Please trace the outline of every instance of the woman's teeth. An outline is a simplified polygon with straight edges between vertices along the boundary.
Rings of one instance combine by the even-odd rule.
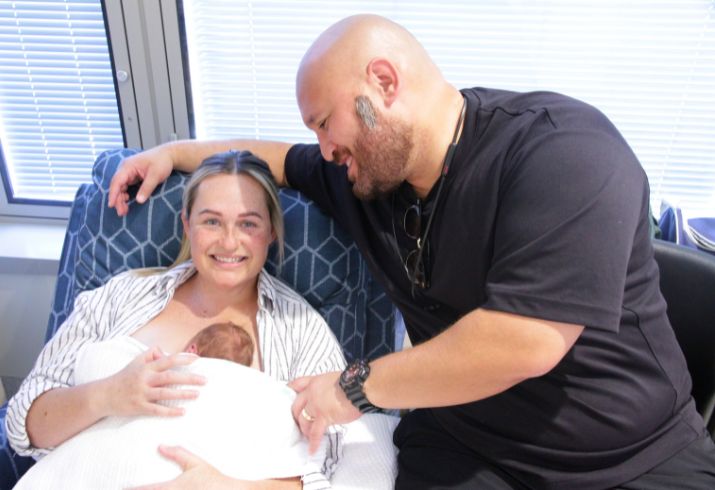
[[[227,263],[236,263],[240,262],[245,258],[243,257],[230,257],[214,256],[215,259],[220,262]]]

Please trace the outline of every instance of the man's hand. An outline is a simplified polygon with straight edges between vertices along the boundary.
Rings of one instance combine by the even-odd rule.
[[[157,186],[168,178],[174,167],[173,157],[170,145],[166,144],[139,153],[125,159],[117,170],[111,181],[109,189],[108,204],[110,208],[114,208],[119,216],[127,215],[129,198],[128,189],[132,185],[142,182],[136,196],[136,201],[141,204],[145,202]]]
[[[290,382],[288,386],[295,390],[298,394],[292,406],[292,413],[299,426],[301,431],[309,439],[309,451],[312,455],[319,447],[322,437],[329,425],[350,423],[360,417],[360,413],[347,398],[338,384],[340,372],[330,372],[322,375],[298,378]]]

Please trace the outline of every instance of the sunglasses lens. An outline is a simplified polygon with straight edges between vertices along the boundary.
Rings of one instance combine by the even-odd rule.
[[[418,205],[411,205],[406,211],[404,217],[403,224],[405,232],[409,238],[416,240],[420,238],[421,228],[421,213]]]
[[[427,283],[423,260],[419,256],[419,249],[415,249],[408,254],[405,260],[405,267],[409,276],[415,285],[423,289],[427,287]]]

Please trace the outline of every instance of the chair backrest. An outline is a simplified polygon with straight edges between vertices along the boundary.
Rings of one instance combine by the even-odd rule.
[[[128,216],[120,218],[107,205],[108,186],[114,173],[122,160],[139,150],[122,149],[103,152],[98,158],[93,169],[93,183],[83,185],[78,191],[72,207],[63,249],[52,311],[45,337],[50,338],[72,309],[76,295],[104,284],[111,276],[127,269],[171,264],[178,253],[183,231],[179,214],[187,175],[176,172],[153,193],[147,204],[131,206]],[[349,361],[359,357],[375,358],[393,351],[395,346],[394,310],[387,296],[372,278],[354,242],[336,222],[298,192],[283,189],[280,196],[285,218],[285,261],[278,271],[272,254],[266,268],[303,295],[324,317],[338,338]]]
[[[684,353],[693,382],[692,393],[698,410],[702,415],[711,434],[715,437],[715,256],[661,240],[654,240],[655,257],[660,270],[660,287],[667,304],[667,313],[679,343]]]

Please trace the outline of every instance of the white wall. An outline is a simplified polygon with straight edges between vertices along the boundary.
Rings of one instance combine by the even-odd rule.
[[[10,396],[18,380],[24,378],[31,368],[44,343],[44,338],[55,287],[58,262],[64,236],[64,222],[31,224],[2,218],[0,222],[0,377],[6,384],[7,395]]]
[[[109,31],[116,69],[125,75],[118,84],[118,93],[128,146],[148,148],[173,139],[189,137],[188,107],[185,94],[179,35],[178,13],[175,0],[144,2],[134,0],[125,2],[106,2]],[[10,397],[17,378],[25,378],[42,347],[53,296],[67,215],[67,208],[25,206],[7,204],[4,188],[0,186],[0,328],[0,380],[6,383],[5,390]],[[31,216],[42,216],[66,219],[40,220]]]

